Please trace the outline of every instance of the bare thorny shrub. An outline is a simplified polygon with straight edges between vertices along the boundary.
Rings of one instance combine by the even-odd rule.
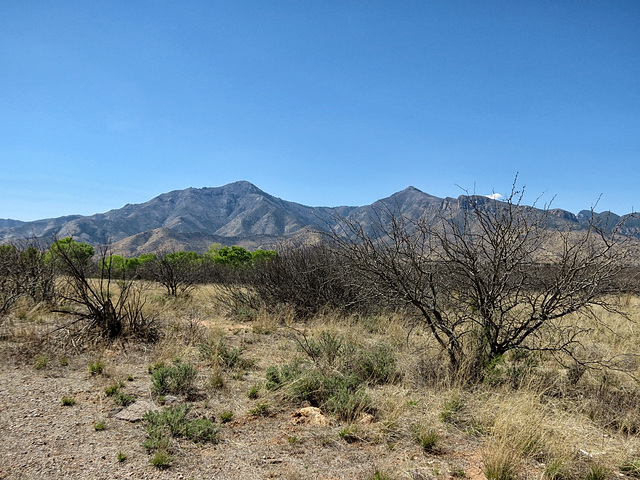
[[[158,334],[155,316],[147,314],[145,310],[147,285],[145,281],[127,278],[124,272],[115,272],[110,262],[100,261],[97,265],[82,256],[76,250],[57,247],[55,242],[51,248],[51,254],[61,269],[62,276],[58,291],[61,307],[53,311],[76,317],[73,321],[65,323],[56,330],[66,332],[73,343],[86,339],[111,341],[119,337],[132,336],[147,340],[155,340]],[[100,254],[101,261],[108,258],[108,248],[104,247]]]
[[[35,240],[25,240],[25,241],[0,246],[0,324],[5,316],[14,309],[20,300],[25,300],[30,303],[49,302],[53,301],[54,283],[54,273],[52,267],[44,261],[44,254]]]
[[[143,263],[140,269],[139,274],[144,278],[157,282],[165,287],[167,291],[167,295],[173,296],[188,295],[199,281],[202,274],[202,269],[197,259],[195,252],[181,252],[162,250],[149,260]]]
[[[328,310],[339,310],[345,313],[363,312],[373,308],[362,295],[359,287],[350,281],[341,267],[341,258],[335,250],[329,248],[325,245],[299,246],[288,244],[282,244],[277,247],[278,257],[251,268],[239,269],[228,273],[222,287],[224,291],[223,300],[233,312],[243,312],[249,309],[255,312],[264,309],[271,312],[277,312],[283,309],[293,309],[297,316],[306,318]]]
[[[580,363],[574,353],[583,340],[586,329],[579,320],[569,323],[562,321],[570,315],[588,315],[597,307],[623,315],[609,299],[620,290],[621,273],[628,260],[629,251],[616,226],[599,225],[593,218],[584,228],[573,230],[558,222],[547,208],[539,209],[522,205],[523,191],[516,190],[515,183],[510,196],[501,201],[479,196],[461,196],[448,214],[424,215],[416,219],[404,215],[392,206],[386,205],[375,211],[367,222],[342,217],[330,235],[334,247],[341,255],[349,278],[360,283],[360,290],[368,290],[370,298],[376,298],[395,308],[409,308],[448,356],[450,368],[455,377],[474,382],[482,379],[484,369],[496,359],[513,350],[547,351],[572,356]]]

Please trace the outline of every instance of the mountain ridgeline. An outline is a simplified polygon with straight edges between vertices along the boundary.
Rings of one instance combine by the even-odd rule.
[[[162,194],[142,204],[128,204],[121,208],[89,216],[76,215],[26,222],[0,219],[0,244],[34,237],[46,240],[73,236],[76,240],[94,245],[111,244],[113,251],[125,255],[134,255],[163,250],[194,250],[203,253],[213,242],[225,245],[238,245],[251,249],[272,247],[282,240],[311,241],[318,238],[318,232],[329,229],[342,217],[352,218],[365,227],[375,219],[375,212],[388,208],[409,218],[417,218],[424,214],[435,219],[439,215],[455,215],[462,210],[470,197],[440,198],[429,195],[411,186],[370,205],[355,207],[311,207],[273,197],[247,181],[239,181],[221,187],[178,190]],[[577,215],[555,208],[549,212],[555,226],[578,228],[586,226],[592,215],[590,211],[582,211]],[[634,217],[626,218],[622,233],[640,238],[640,220]],[[610,225],[616,225],[623,218],[611,212],[596,214],[596,221]],[[476,201],[492,201],[483,197],[476,197]]]

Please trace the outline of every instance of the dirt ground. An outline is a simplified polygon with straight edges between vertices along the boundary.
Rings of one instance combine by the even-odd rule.
[[[34,366],[37,351],[25,356],[10,340],[0,342],[0,448],[0,479],[252,479],[351,479],[396,478],[419,479],[464,476],[471,479],[482,478],[478,452],[469,444],[443,444],[439,451],[429,455],[415,444],[389,441],[390,435],[383,441],[377,437],[383,426],[375,424],[357,426],[357,434],[347,441],[339,434],[346,426],[329,418],[329,425],[313,425],[294,416],[301,406],[273,403],[264,415],[251,414],[250,409],[261,401],[248,399],[246,393],[253,381],[264,379],[264,369],[239,380],[229,379],[222,390],[216,391],[203,387],[197,397],[189,399],[195,412],[218,423],[222,411],[234,411],[234,417],[230,422],[222,424],[218,444],[197,445],[190,441],[178,440],[172,446],[174,460],[169,468],[161,470],[150,465],[150,455],[143,446],[146,435],[143,422],[117,419],[120,410],[103,390],[117,379],[126,378],[124,392],[135,396],[137,402],[159,402],[152,397],[148,365],[158,358],[153,348],[118,348],[63,357],[48,354],[48,363],[38,370]],[[91,375],[88,366],[98,355],[105,361],[105,374]],[[62,406],[62,397],[74,397],[75,405]],[[105,422],[105,430],[97,431],[94,427],[99,422]],[[373,476],[377,472],[393,472],[393,476]],[[126,455],[125,461],[118,461],[118,454]]]

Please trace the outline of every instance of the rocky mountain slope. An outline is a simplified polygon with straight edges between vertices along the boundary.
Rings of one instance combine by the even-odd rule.
[[[70,236],[93,245],[110,243],[122,254],[131,255],[160,250],[189,249],[203,252],[213,243],[242,245],[247,248],[270,247],[279,241],[294,238],[303,241],[314,237],[314,233],[332,227],[339,217],[351,217],[367,226],[380,208],[385,207],[412,218],[425,214],[434,218],[443,212],[454,215],[461,210],[470,197],[438,198],[411,187],[368,205],[356,207],[311,207],[288,201],[270,195],[247,181],[240,181],[220,187],[210,188],[191,188],[169,192],[158,196],[142,204],[128,204],[121,208],[89,216],[70,216],[27,222],[12,220],[0,220],[0,242],[36,237],[46,240]],[[576,215],[556,208],[550,212],[556,224],[577,227],[588,224],[592,212],[584,211]],[[640,237],[640,219],[629,218],[625,225],[625,233]],[[606,212],[597,215],[597,219],[610,225],[616,224],[622,217]],[[481,201],[491,201],[482,197],[476,197]]]

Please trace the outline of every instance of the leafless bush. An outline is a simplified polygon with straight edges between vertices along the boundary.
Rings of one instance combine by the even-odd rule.
[[[476,196],[460,197],[457,207],[434,218],[410,218],[387,206],[377,210],[366,224],[350,218],[341,218],[330,236],[352,278],[366,280],[361,287],[373,289],[369,295],[384,300],[390,305],[410,307],[448,356],[452,371],[471,380],[481,378],[483,369],[496,358],[514,349],[528,349],[570,352],[586,329],[578,323],[559,322],[570,314],[588,314],[595,305],[619,313],[609,302],[608,295],[617,292],[621,269],[625,264],[627,252],[616,228],[604,228],[592,220],[584,229],[574,231],[555,227],[548,210],[523,206],[523,192],[516,190],[515,183],[511,195],[502,201]],[[545,329],[554,329],[554,335],[539,335]]]
[[[0,246],[0,318],[7,314],[21,298],[27,298],[33,302],[52,301],[54,288],[54,276],[52,267],[45,262],[44,253],[33,239]]]
[[[351,281],[340,266],[341,258],[336,252],[325,245],[299,246],[284,244],[277,248],[278,256],[274,259],[260,264],[250,269],[236,271],[234,277],[228,276],[226,286],[226,301],[237,309],[240,304],[256,309],[263,308],[274,310],[286,306],[293,308],[298,316],[307,317],[328,309],[337,309],[347,312],[363,311],[369,307],[359,289],[360,285]]]
[[[153,341],[157,335],[154,317],[145,314],[145,282],[126,278],[123,271],[117,272],[113,271],[110,262],[100,261],[97,266],[82,255],[78,255],[73,248],[62,248],[55,241],[51,248],[52,258],[60,265],[64,266],[65,275],[61,278],[59,295],[63,307],[54,311],[77,317],[59,329],[67,330],[74,338],[86,337],[110,340],[123,336],[134,336]],[[108,257],[108,248],[104,247],[99,258],[103,260]]]
[[[155,281],[163,285],[167,290],[168,295],[175,296],[188,294],[200,280],[201,269],[201,263],[197,253],[181,251],[179,252],[169,252],[163,251],[146,261],[141,265],[139,273],[144,278]]]

